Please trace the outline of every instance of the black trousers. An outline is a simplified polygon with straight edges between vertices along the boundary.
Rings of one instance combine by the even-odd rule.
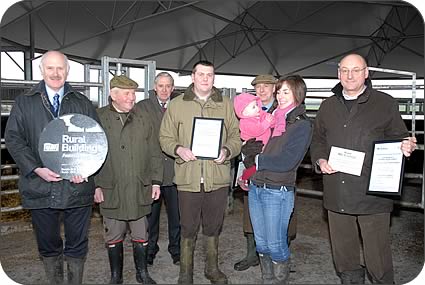
[[[160,214],[162,201],[164,201],[166,209],[168,221],[168,238],[169,242],[168,246],[168,250],[172,257],[176,256],[180,256],[180,218],[178,204],[178,197],[176,185],[170,186],[161,186],[161,194],[159,199],[153,202],[152,207],[152,212],[148,216],[148,221],[149,225],[148,230],[149,233],[148,254],[155,256],[159,249],[158,242],[159,236]]]
[[[32,220],[36,236],[38,248],[40,255],[44,257],[48,257],[57,256],[63,253],[66,256],[74,258],[83,258],[87,255],[88,249],[88,232],[91,216],[92,206],[90,206],[67,209],[54,209],[48,208],[31,210]],[[64,231],[65,245],[61,236],[61,223],[63,219]]]

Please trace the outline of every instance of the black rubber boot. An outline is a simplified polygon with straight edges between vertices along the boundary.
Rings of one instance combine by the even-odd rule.
[[[182,238],[180,244],[180,271],[178,280],[178,284],[193,284],[193,256],[195,244],[195,240],[193,239],[186,238]]]
[[[219,239],[217,235],[212,237],[207,237],[207,245],[206,260],[204,273],[206,278],[209,279],[212,284],[227,284],[228,282],[226,275],[218,268],[218,243]]]
[[[82,284],[84,270],[85,258],[74,258],[66,256],[67,266],[67,272],[68,284]]]
[[[260,262],[262,277],[262,284],[274,284],[276,281],[276,279],[274,275],[272,260],[270,256],[269,255],[259,254],[259,258]]]
[[[49,284],[63,284],[64,282],[63,260],[63,256],[62,254],[58,256],[48,257],[42,257],[42,260],[44,265],[46,276],[49,282]]]
[[[145,284],[156,284],[156,283],[150,276],[147,269],[147,246],[140,242],[137,242],[133,241],[133,252],[134,260],[136,271],[136,278],[137,282]]]
[[[111,272],[111,278],[109,284],[122,284],[123,282],[123,242],[118,242],[120,243],[108,244],[107,247],[109,260]]]
[[[245,236],[246,236],[247,244],[247,254],[245,258],[234,264],[234,269],[237,271],[242,271],[246,270],[252,266],[258,266],[259,264],[259,259],[256,250],[254,236],[252,233],[246,233]]]
[[[284,285],[289,284],[290,264],[290,259],[287,260],[282,262],[280,262],[272,261],[274,275],[276,279],[277,282],[273,284],[279,284]]]

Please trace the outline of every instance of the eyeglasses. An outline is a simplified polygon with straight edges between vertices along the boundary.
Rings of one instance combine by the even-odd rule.
[[[351,72],[352,75],[354,76],[358,76],[361,72],[367,68],[368,67],[365,67],[361,68],[355,68],[351,70],[350,70],[346,68],[341,68],[339,69],[341,74],[347,76]]]

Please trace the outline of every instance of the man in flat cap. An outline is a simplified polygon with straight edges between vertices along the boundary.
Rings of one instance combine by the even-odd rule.
[[[253,230],[249,214],[248,201],[248,192],[244,191],[243,225],[243,229],[244,235],[247,240],[247,255],[241,260],[234,264],[234,269],[238,271],[242,271],[246,270],[252,266],[256,266],[259,265],[259,261],[258,256],[256,252]],[[262,75],[257,75],[250,84],[255,87],[256,94],[261,100],[263,110],[269,113],[271,113],[275,110],[278,105],[274,95],[275,89],[275,84],[277,80],[273,75],[267,74]]]
[[[120,75],[113,78],[110,82],[110,92],[109,105],[98,109],[98,114],[108,139],[109,149],[107,158],[103,166],[95,178],[96,186],[94,199],[96,203],[100,203],[100,212],[103,216],[105,242],[108,253],[111,271],[111,284],[123,284],[123,243],[128,228],[133,247],[133,251],[137,282],[145,284],[156,284],[149,275],[147,268],[147,252],[148,236],[147,229],[148,225],[147,216],[150,212],[153,200],[157,200],[160,195],[160,186],[162,182],[163,170],[161,151],[155,133],[154,126],[148,113],[135,106],[135,91],[138,86],[136,82],[124,75]]]

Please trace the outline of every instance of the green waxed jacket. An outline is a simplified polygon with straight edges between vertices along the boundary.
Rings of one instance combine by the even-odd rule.
[[[240,153],[241,143],[239,132],[239,124],[234,112],[232,103],[230,98],[221,95],[219,89],[213,88],[211,96],[205,101],[199,100],[192,91],[193,85],[190,85],[182,95],[175,98],[170,103],[162,121],[160,132],[160,142],[162,150],[171,156],[175,157],[175,181],[180,191],[200,192],[200,188],[201,176],[204,180],[204,188],[206,192],[213,191],[223,187],[229,186],[231,182],[230,171],[230,159],[236,156]],[[179,145],[190,148],[191,142],[193,121],[194,117],[216,118],[220,118],[224,120],[224,125],[222,133],[222,146],[229,151],[227,158],[223,164],[218,164],[211,160],[205,160],[199,159],[195,161],[185,162],[174,152]]]
[[[112,105],[109,105],[97,110],[101,122],[107,136],[109,149],[105,163],[95,178],[96,186],[103,188],[104,198],[104,202],[100,204],[101,215],[111,218],[122,220],[131,220],[138,219],[149,214],[151,210],[152,198],[152,184],[161,184],[162,180],[163,170],[161,152],[157,140],[154,135],[153,124],[148,114],[136,106],[128,113],[128,117],[124,114],[120,114],[116,112]]]

